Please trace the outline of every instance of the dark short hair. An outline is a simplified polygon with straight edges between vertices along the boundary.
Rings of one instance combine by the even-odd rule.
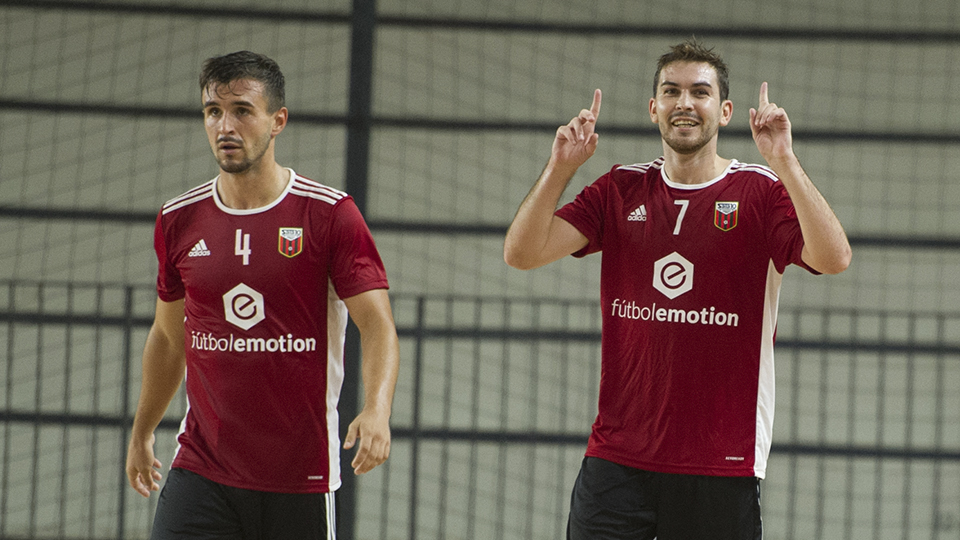
[[[726,100],[729,94],[729,74],[727,66],[718,54],[714,52],[712,48],[707,48],[701,43],[692,38],[672,47],[670,51],[659,58],[653,84],[654,96],[656,96],[660,82],[659,80],[662,69],[669,64],[677,62],[688,62],[707,63],[713,67],[717,75],[720,97],[721,101]]]
[[[266,56],[248,51],[239,51],[228,54],[207,59],[203,64],[199,80],[201,93],[211,85],[227,85],[237,80],[246,79],[254,80],[262,83],[270,112],[275,112],[285,105],[285,82],[284,77],[277,63]]]

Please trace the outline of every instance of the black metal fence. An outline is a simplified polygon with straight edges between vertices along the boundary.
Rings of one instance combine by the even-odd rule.
[[[599,314],[594,302],[458,297],[397,297],[393,299],[402,350],[402,368],[394,407],[394,450],[388,463],[358,481],[353,535],[357,538],[555,538],[562,536],[568,496],[595,412],[599,370]],[[773,454],[763,488],[765,531],[768,538],[959,538],[960,530],[960,314],[785,310],[781,311],[777,352],[777,414]],[[141,286],[0,281],[0,538],[144,538],[148,534],[155,500],[145,501],[127,487],[122,468],[128,433],[139,387],[139,357],[155,304],[154,289]],[[183,398],[176,398],[158,434],[157,454],[166,464],[174,451],[174,435],[185,407]]]

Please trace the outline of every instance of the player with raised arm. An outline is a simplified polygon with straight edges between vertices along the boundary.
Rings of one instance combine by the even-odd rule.
[[[851,249],[838,219],[803,170],[793,151],[790,120],[784,110],[769,101],[767,83],[761,84],[759,106],[750,112],[751,130],[767,166],[746,164],[717,155],[717,132],[732,119],[733,105],[728,99],[728,68],[717,54],[692,40],[674,47],[658,61],[648,113],[661,132],[663,155],[651,162],[617,166],[588,186],[570,203],[557,210],[558,200],[579,167],[596,152],[602,93],[595,90],[592,104],[557,131],[548,164],[520,207],[506,235],[503,258],[511,266],[530,270],[572,254],[575,258],[601,251],[602,357],[598,412],[571,499],[568,539],[746,540],[761,539],[759,496],[771,444],[774,398],[773,349],[781,278],[787,265],[795,264],[813,273],[840,273],[850,264]]]

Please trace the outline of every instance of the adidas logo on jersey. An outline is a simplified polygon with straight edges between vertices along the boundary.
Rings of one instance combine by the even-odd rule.
[[[202,238],[199,242],[197,242],[188,254],[188,257],[198,257],[209,256],[212,254]]]
[[[628,217],[628,221],[640,221],[645,222],[647,219],[647,213],[644,205],[641,205],[632,212]]]

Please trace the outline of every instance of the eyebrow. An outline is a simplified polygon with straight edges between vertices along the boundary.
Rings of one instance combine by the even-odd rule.
[[[705,81],[697,81],[690,86],[695,87],[703,87],[712,88],[712,86],[709,82]],[[666,86],[670,86],[679,87],[681,84],[674,82],[664,80],[660,85],[660,87]]]
[[[236,106],[255,107],[254,103],[244,100],[238,100],[236,101],[230,101],[229,104]],[[220,103],[214,100],[209,100],[204,103],[204,108],[212,106],[220,106]]]

